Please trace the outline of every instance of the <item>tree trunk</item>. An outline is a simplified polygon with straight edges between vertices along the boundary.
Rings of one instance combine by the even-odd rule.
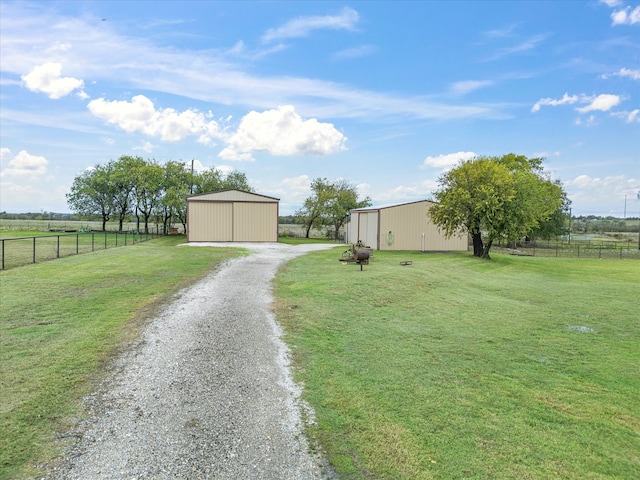
[[[489,252],[492,245],[493,241],[492,239],[489,239],[485,245],[482,253],[481,258],[486,259],[490,259]]]
[[[481,233],[478,231],[474,231],[472,234],[474,256],[478,257],[482,257],[484,248],[483,247],[483,242],[481,237]]]

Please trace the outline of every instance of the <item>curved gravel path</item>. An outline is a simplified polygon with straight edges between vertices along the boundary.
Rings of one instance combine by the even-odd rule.
[[[86,399],[90,414],[78,441],[48,478],[73,479],[291,479],[299,480],[329,478],[323,459],[311,453],[304,433],[299,390],[291,378],[288,366],[288,350],[280,339],[281,332],[270,311],[271,282],[280,264],[313,250],[331,248],[336,245],[226,244],[189,244],[192,248],[200,245],[239,246],[250,249],[251,255],[230,260],[196,284],[184,290],[144,331],[138,345],[118,359],[112,377],[106,380],[100,391]]]

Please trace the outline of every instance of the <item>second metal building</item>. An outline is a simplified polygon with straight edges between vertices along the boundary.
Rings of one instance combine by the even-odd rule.
[[[466,251],[468,246],[468,238],[466,234],[446,238],[431,220],[427,210],[433,202],[424,200],[414,202],[357,209],[351,210],[346,232],[348,244],[360,242],[376,250],[446,251]]]

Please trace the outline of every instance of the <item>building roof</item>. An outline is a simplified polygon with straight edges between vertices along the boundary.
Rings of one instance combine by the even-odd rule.
[[[350,210],[350,212],[360,212],[373,211],[396,207],[406,205],[425,202],[434,203],[429,200],[424,199],[422,200],[413,201],[401,203],[387,204],[383,204],[366,207],[355,209]]]
[[[228,189],[224,190],[204,193],[187,196],[187,201],[253,201],[269,203],[279,202],[279,198],[272,197],[242,190],[236,189]]]

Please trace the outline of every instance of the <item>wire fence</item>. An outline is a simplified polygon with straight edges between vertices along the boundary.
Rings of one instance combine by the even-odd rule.
[[[493,248],[514,255],[551,257],[562,258],[585,258],[608,259],[636,259],[640,260],[640,248],[637,242],[622,242],[598,240],[597,241],[585,240],[572,240],[571,242],[565,241],[540,241],[524,242],[509,246],[505,245],[498,245]]]
[[[1,245],[1,270],[42,262],[73,255],[77,255],[122,246],[134,245],[164,235],[159,228],[154,231],[140,233],[136,231],[112,232],[107,231],[101,232],[64,233],[64,234],[9,238],[0,239]]]

